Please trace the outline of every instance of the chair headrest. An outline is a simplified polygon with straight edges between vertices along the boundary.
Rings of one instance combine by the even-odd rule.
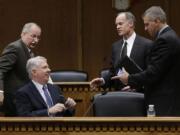
[[[71,82],[82,81],[87,81],[88,79],[88,74],[86,72],[80,71],[56,71],[51,73],[51,77],[54,82],[64,82],[68,81],[66,82],[70,82],[73,81]]]

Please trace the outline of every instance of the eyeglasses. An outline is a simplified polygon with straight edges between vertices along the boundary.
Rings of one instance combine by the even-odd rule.
[[[36,35],[36,34],[29,33],[31,38],[35,39],[40,40],[40,35]]]

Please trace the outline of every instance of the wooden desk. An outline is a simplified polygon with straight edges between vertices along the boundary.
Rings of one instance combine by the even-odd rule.
[[[76,115],[74,116],[84,116],[86,112],[87,115],[85,116],[92,116],[92,110],[91,110],[87,112],[88,108],[93,109],[89,106],[91,106],[92,97],[97,93],[103,92],[104,90],[101,88],[96,89],[94,90],[90,89],[89,84],[89,82],[55,82],[54,84],[58,85],[60,88],[61,86],[61,88],[63,92],[65,97],[72,97],[77,102],[76,111]],[[108,88],[106,91],[109,91]]]
[[[33,117],[29,118],[27,117],[23,118],[21,117],[11,118],[5,117],[1,117],[0,120],[0,135],[44,135],[42,134],[51,135],[106,135],[179,135],[180,133],[180,118],[178,117],[156,117],[152,118],[140,117],[104,117],[80,117],[64,118],[66,117],[61,118],[49,117],[51,118],[43,117]]]

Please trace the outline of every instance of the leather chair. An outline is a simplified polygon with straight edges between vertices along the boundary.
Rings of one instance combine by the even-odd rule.
[[[83,71],[71,70],[58,70],[60,71],[55,71],[51,72],[51,73],[50,75],[53,82],[81,82],[88,81],[88,75],[87,73]]]
[[[102,69],[100,72],[100,76],[104,78],[106,78],[107,74],[108,76],[109,70],[110,69]]]
[[[138,116],[145,116],[146,114],[144,102],[144,94],[135,92],[121,92],[117,91],[119,92],[109,92],[101,94],[96,94],[93,98],[93,110],[94,116],[105,116],[103,117],[112,116],[110,117],[117,116]]]

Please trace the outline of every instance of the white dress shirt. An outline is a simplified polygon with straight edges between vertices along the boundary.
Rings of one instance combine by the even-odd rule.
[[[127,56],[130,57],[131,51],[136,37],[136,33],[134,31],[133,33],[127,40],[123,39],[124,42],[123,43],[127,42]],[[122,69],[119,69],[118,73],[117,74],[117,75],[121,75],[123,73]],[[123,44],[122,49],[124,45],[125,44]]]
[[[131,51],[136,37],[136,33],[134,31],[133,34],[126,40],[122,39],[125,41],[123,42],[127,42],[127,56],[130,57]],[[123,49],[123,46],[122,47]]]
[[[36,87],[42,97],[46,104],[47,104],[46,97],[45,97],[43,89],[43,85],[33,80],[32,81]],[[48,93],[52,100],[52,98],[50,94],[48,90]],[[49,105],[47,105],[47,106],[48,106]]]

